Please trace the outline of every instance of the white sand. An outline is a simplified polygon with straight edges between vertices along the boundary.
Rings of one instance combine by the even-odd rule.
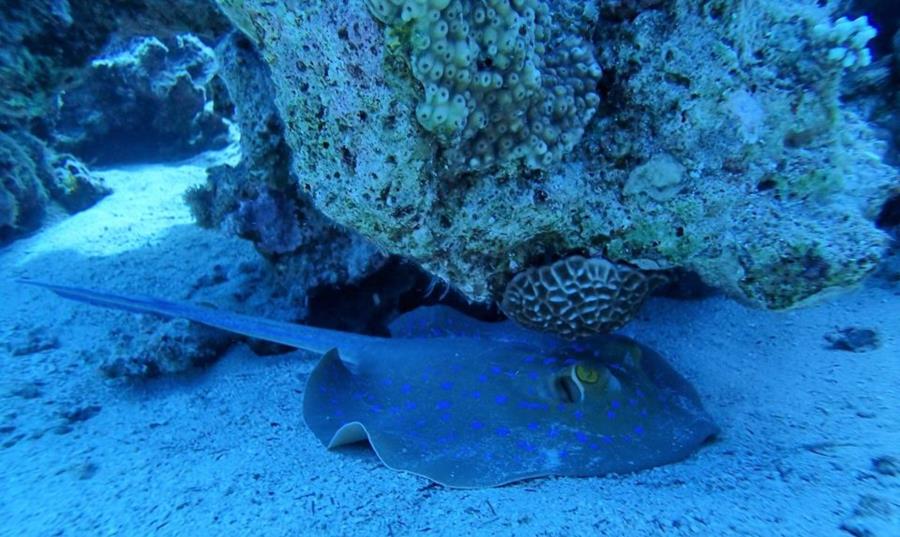
[[[471,535],[710,535],[811,536],[850,535],[840,528],[865,496],[878,507],[893,506],[893,514],[849,520],[881,537],[900,535],[900,477],[873,472],[872,458],[900,455],[900,297],[897,291],[868,286],[812,308],[781,314],[749,310],[721,298],[692,302],[654,299],[627,332],[660,351],[695,384],[723,431],[720,440],[682,463],[622,477],[535,480],[495,489],[463,491],[432,487],[425,479],[386,470],[367,449],[325,451],[301,421],[302,388],[315,358],[301,353],[265,359],[240,346],[207,371],[133,386],[103,379],[95,366],[123,331],[145,333],[157,321],[65,302],[44,291],[18,286],[10,280],[22,276],[178,298],[216,263],[234,263],[253,255],[247,243],[193,227],[180,197],[186,186],[203,181],[203,163],[103,172],[116,193],[93,208],[0,251],[0,535]],[[883,340],[876,352],[852,353],[825,349],[824,334],[843,325],[875,328]],[[13,357],[35,328],[34,340],[58,338],[58,348]],[[99,406],[94,416],[68,425],[60,413]]]

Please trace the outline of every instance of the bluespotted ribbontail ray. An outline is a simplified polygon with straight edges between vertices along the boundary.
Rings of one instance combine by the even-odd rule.
[[[367,438],[380,460],[388,467],[417,474],[447,486],[465,488],[488,487],[541,476],[590,476],[630,472],[683,460],[718,432],[694,389],[655,352],[623,336],[603,336],[572,342],[522,329],[510,323],[492,324],[479,322],[443,307],[424,308],[405,315],[392,325],[393,338],[379,338],[269,320],[136,295],[127,296],[24,280],[28,284],[42,286],[65,298],[114,309],[185,319],[248,336],[324,354],[304,388],[303,418],[317,438],[330,448]]]

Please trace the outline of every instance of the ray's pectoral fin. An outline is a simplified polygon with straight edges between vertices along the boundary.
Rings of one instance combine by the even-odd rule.
[[[332,349],[324,354],[311,373],[306,385],[303,402],[303,418],[316,437],[327,447],[331,448],[368,439],[368,435],[362,423],[346,413],[343,403],[358,393],[356,386],[357,382],[353,370],[356,364],[342,359],[338,349]]]
[[[360,422],[355,421],[341,426],[334,434],[326,447],[331,449],[345,445],[370,440],[367,430]]]

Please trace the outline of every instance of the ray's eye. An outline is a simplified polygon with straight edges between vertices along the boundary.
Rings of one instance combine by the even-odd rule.
[[[575,368],[575,372],[576,376],[580,381],[591,384],[598,382],[599,378],[599,372],[595,369],[582,365],[577,365]]]

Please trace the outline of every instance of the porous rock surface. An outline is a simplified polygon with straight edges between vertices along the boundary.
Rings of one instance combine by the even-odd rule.
[[[632,4],[636,15],[619,20],[604,19],[594,3],[548,2],[545,23],[560,40],[582,40],[605,74],[596,89],[601,100],[582,137],[559,163],[532,165],[526,158],[504,162],[473,172],[456,168],[454,136],[446,137],[416,113],[430,98],[422,71],[409,64],[416,56],[412,37],[396,39],[397,31],[414,29],[417,20],[374,13],[364,0],[269,3],[258,0],[218,0],[228,17],[257,44],[269,66],[297,183],[326,215],[361,232],[390,251],[414,258],[475,300],[497,299],[512,276],[541,259],[562,258],[574,251],[654,269],[680,267],[697,273],[703,281],[746,303],[769,308],[786,308],[858,281],[875,267],[885,245],[885,235],[872,225],[896,172],[879,161],[882,150],[867,124],[841,106],[839,83],[848,67],[828,56],[833,48],[853,45],[869,32],[856,28],[853,35],[824,31],[837,25],[838,15],[807,1],[741,3],[688,1]],[[663,180],[664,192],[652,191],[659,181],[643,181],[650,191],[626,187],[638,167],[662,163],[678,173]],[[479,46],[476,67],[493,63],[492,49]],[[457,2],[429,4],[440,20]],[[507,4],[526,20],[525,1]]]

